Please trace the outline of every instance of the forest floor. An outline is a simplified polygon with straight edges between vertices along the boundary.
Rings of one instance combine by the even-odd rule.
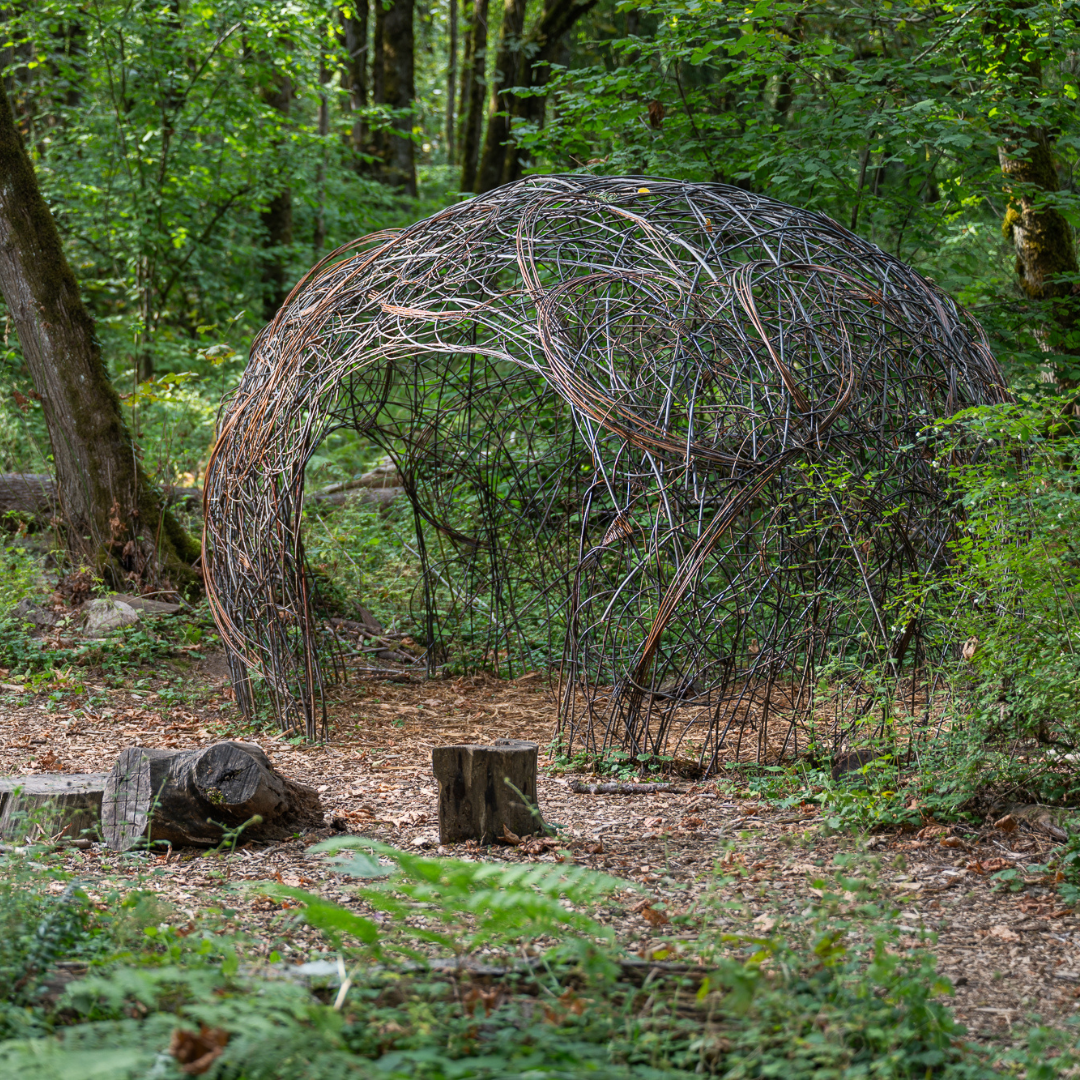
[[[430,769],[432,746],[513,736],[549,745],[556,717],[555,695],[540,675],[508,682],[485,676],[429,681],[415,676],[353,682],[334,691],[330,707],[331,735],[324,745],[307,745],[274,732],[241,730],[222,654],[191,649],[191,660],[169,661],[116,689],[87,685],[68,695],[0,682],[0,775],[45,772],[105,772],[126,746],[190,748],[233,736],[258,743],[281,772],[318,789],[327,813],[327,829],[279,844],[243,844],[229,854],[189,850],[119,855],[99,845],[66,854],[67,866],[92,890],[111,891],[118,880],[159,893],[181,918],[195,918],[205,907],[227,908],[234,925],[254,936],[259,950],[301,963],[326,949],[318,934],[295,919],[296,911],[244,884],[274,880],[353,905],[349,884],[325,855],[308,851],[314,841],[341,831],[432,854],[508,861],[569,859],[627,880],[628,888],[600,912],[628,947],[644,956],[697,935],[696,901],[722,877],[725,898],[740,902],[730,928],[764,932],[815,897],[839,864],[864,877],[895,907],[900,949],[930,950],[955,988],[952,1006],[973,1037],[1005,1046],[1036,1018],[1058,1026],[1080,1010],[1080,922],[1037,874],[1015,892],[1004,891],[986,869],[1044,863],[1053,841],[1025,825],[1008,834],[989,825],[948,839],[944,827],[859,837],[831,834],[812,804],[783,811],[716,782],[680,782],[676,792],[629,796],[574,794],[571,776],[542,759],[538,801],[546,820],[559,824],[559,850],[438,844],[437,786]]]

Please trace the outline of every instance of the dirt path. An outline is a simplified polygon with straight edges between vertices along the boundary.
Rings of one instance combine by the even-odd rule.
[[[860,856],[847,873],[873,877],[899,908],[900,948],[931,948],[956,989],[953,1007],[974,1036],[1002,1041],[1027,1028],[1033,1015],[1057,1024],[1080,1009],[1080,928],[1073,914],[1059,908],[1054,892],[1034,876],[1020,893],[995,892],[986,866],[1043,862],[1052,841],[1025,826],[1010,834],[989,827],[965,837],[893,835],[859,839],[829,836],[813,806],[783,812],[708,784],[683,784],[680,792],[628,797],[574,794],[570,778],[545,769],[539,784],[541,808],[575,861],[626,879],[646,892],[620,894],[603,913],[631,949],[644,950],[696,936],[695,901],[714,879],[715,866],[731,877],[725,895],[742,900],[746,916],[729,919],[731,930],[745,930],[803,907],[831,872],[837,855]],[[186,918],[208,905],[232,910],[234,923],[261,938],[264,950],[303,959],[323,946],[277,902],[230,888],[245,881],[279,880],[350,903],[349,882],[307,849],[315,838],[343,831],[434,854],[481,857],[475,845],[438,847],[437,790],[429,765],[432,745],[518,736],[549,744],[556,711],[551,693],[538,677],[507,683],[483,677],[443,681],[369,682],[343,689],[334,696],[332,741],[323,746],[307,746],[270,732],[242,737],[260,744],[280,770],[319,789],[328,813],[328,829],[282,845],[247,845],[226,858],[193,850],[118,856],[99,847],[66,856],[71,869],[92,886],[117,872],[161,894]],[[0,688],[0,714],[4,718],[0,774],[50,771],[104,772],[127,745],[191,747],[241,734],[223,663],[214,657],[198,659],[180,675],[185,690],[178,696],[176,672],[112,690],[90,686],[68,696]],[[554,851],[530,854],[522,847],[494,847],[481,855],[498,860],[554,860]],[[657,921],[657,910],[689,916],[682,926]],[[919,940],[923,929],[939,935],[935,945]]]

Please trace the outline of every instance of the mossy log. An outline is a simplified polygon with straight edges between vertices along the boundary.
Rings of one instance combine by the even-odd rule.
[[[433,772],[439,783],[439,815],[440,843],[447,844],[473,839],[488,845],[509,831],[518,836],[541,832],[543,828],[537,802],[537,743],[499,738],[492,746],[462,744],[438,747],[433,750]]]
[[[52,773],[0,778],[0,836],[6,841],[19,841],[32,830],[37,836],[52,839],[62,837],[76,839],[89,831],[97,838],[106,774],[60,774]]]
[[[280,775],[256,745],[227,741],[206,748],[178,751],[131,747],[123,751],[107,778],[102,805],[102,834],[107,845],[117,851],[142,846],[164,844],[214,846],[222,842],[227,832],[243,827],[242,840],[278,840],[323,823],[323,812],[318,794],[311,788]]]

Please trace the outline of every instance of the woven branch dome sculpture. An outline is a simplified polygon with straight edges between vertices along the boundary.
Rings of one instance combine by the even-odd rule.
[[[737,741],[741,757],[797,753],[822,669],[874,667],[897,678],[921,665],[919,612],[903,608],[904,588],[945,565],[959,516],[923,434],[931,422],[968,406],[1007,400],[1003,379],[978,325],[914,270],[823,216],[731,187],[653,178],[532,177],[444,210],[406,229],[369,235],[333,253],[307,275],[256,341],[240,385],[225,401],[205,488],[206,584],[243,709],[266,693],[283,727],[325,737],[325,684],[344,672],[344,650],[320,613],[303,546],[304,468],[331,431],[350,427],[392,456],[415,520],[418,615],[429,671],[460,660],[465,641],[513,675],[544,666],[558,668],[562,747],[693,759],[708,773]]]

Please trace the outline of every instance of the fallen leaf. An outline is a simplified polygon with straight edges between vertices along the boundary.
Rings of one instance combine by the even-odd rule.
[[[759,915],[753,920],[753,924],[761,933],[768,933],[776,926],[776,919],[770,916],[764,915]]]
[[[538,837],[530,839],[524,843],[522,849],[525,854],[532,855],[537,855],[549,850],[555,850],[559,845],[559,841],[553,837]]]
[[[1015,864],[1009,860],[1001,858],[993,858],[982,863],[984,873],[995,873],[1007,869],[1014,868]]]
[[[605,853],[602,841],[595,841],[597,842],[587,844],[585,849],[588,854],[597,855]]]
[[[1008,833],[1014,832],[1018,827],[1018,821],[1013,815],[1008,814],[1003,817],[994,823],[994,827]]]
[[[198,1033],[178,1028],[173,1031],[170,1041],[169,1051],[176,1060],[182,1073],[194,1076],[205,1074],[221,1054],[229,1039],[229,1034],[221,1028],[212,1028],[202,1025]]]
[[[986,866],[980,861],[976,860],[967,864],[966,869],[970,872],[982,875],[983,874],[987,873]]]
[[[916,838],[923,840],[943,836],[947,836],[951,831],[950,827],[939,824],[933,824],[925,827],[916,833]]]
[[[65,767],[60,760],[53,749],[50,749],[37,759],[36,764],[38,768],[43,769],[57,771],[63,771]]]
[[[641,912],[643,918],[652,926],[659,926],[669,923],[670,919],[665,911],[657,910],[651,907],[645,907]]]
[[[663,824],[663,819],[658,816],[645,818],[643,824],[646,829],[653,829],[660,828]]]
[[[995,925],[990,928],[989,932],[989,936],[1008,942],[1017,942],[1021,940],[1021,935],[1003,925]]]

